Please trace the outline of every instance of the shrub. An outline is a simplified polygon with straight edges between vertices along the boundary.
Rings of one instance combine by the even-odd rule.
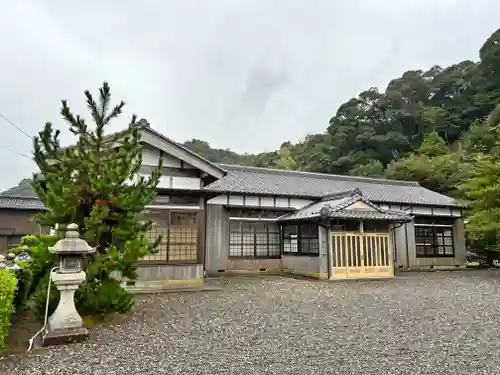
[[[31,280],[30,285],[27,291],[27,297],[31,296],[38,288],[38,284],[49,274],[51,268],[54,267],[56,260],[56,256],[49,251],[49,247],[54,246],[60,237],[48,235],[30,235],[22,238],[20,247],[18,247],[30,255],[31,259],[28,267],[31,273]]]
[[[75,298],[76,307],[81,315],[96,315],[105,314],[113,312],[119,312],[121,313],[129,311],[133,305],[133,296],[122,288],[118,281],[111,279],[107,279],[103,281],[97,280],[85,283],[77,290]]]
[[[3,348],[5,345],[9,330],[11,322],[11,317],[13,309],[13,301],[15,293],[16,284],[16,280],[14,274],[10,271],[6,269],[0,269],[0,348]]]
[[[47,273],[38,283],[37,288],[34,292],[29,303],[30,308],[33,312],[36,318],[40,321],[44,321],[48,288],[49,277]],[[54,284],[52,283],[50,292],[50,296],[48,314],[48,318],[54,312],[57,306],[59,299],[59,292]]]
[[[130,310],[133,305],[133,296],[122,288],[118,281],[111,279],[103,281],[96,280],[83,282],[75,293],[75,305],[77,310],[82,316],[91,315],[101,315],[116,312],[124,313]],[[33,296],[32,303],[32,309],[37,319],[43,321],[45,313],[48,285],[48,275],[39,283],[39,287]],[[56,309],[60,294],[54,284],[51,285],[48,315],[49,317]]]
[[[33,275],[31,270],[28,264],[22,263],[24,264],[19,264],[23,269],[16,271],[15,276],[17,279],[17,288],[14,299],[14,306],[17,312],[18,311],[25,308],[28,297],[29,292],[32,285],[33,279]]]
[[[31,261],[18,261],[17,264],[22,268],[16,271],[15,275],[18,281],[17,288],[14,299],[14,305],[17,311],[24,309],[31,296],[38,288],[40,283],[49,272],[55,263],[55,255],[49,252],[49,247],[54,245],[57,241],[59,237],[47,235],[29,235],[22,238],[20,246],[11,251],[16,254],[23,252],[27,252],[31,256]],[[48,278],[44,283],[46,288]]]

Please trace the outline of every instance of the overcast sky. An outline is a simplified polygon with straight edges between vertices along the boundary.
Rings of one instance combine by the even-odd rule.
[[[113,125],[113,130],[123,127],[131,112],[147,119],[155,129],[178,141],[196,138],[208,141],[212,147],[232,149],[239,152],[271,151],[286,140],[297,141],[307,134],[323,131],[338,106],[363,89],[375,86],[383,89],[390,79],[409,69],[428,68],[435,64],[445,66],[465,59],[478,60],[478,50],[487,37],[500,26],[500,2],[493,0],[200,0],[93,0],[79,1],[57,0],[0,0],[0,44],[2,48],[0,62],[0,112],[31,135],[36,134],[48,119],[66,131],[59,114],[60,99],[68,99],[70,106],[80,113],[85,113],[83,90],[96,90],[105,79],[110,83],[116,100],[126,100],[126,114]],[[35,166],[29,159],[1,148],[6,146],[27,155],[31,152],[31,140],[0,118],[0,191],[15,184],[22,178],[30,175]]]

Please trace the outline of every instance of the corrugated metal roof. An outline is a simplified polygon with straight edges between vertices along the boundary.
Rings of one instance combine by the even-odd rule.
[[[332,194],[356,188],[362,191],[364,197],[371,201],[379,203],[390,203],[423,205],[464,207],[452,198],[425,188],[414,182],[325,174],[240,166],[220,164],[228,173],[225,177],[208,185],[205,189],[209,191],[246,194],[255,194],[319,198]]]
[[[283,215],[277,220],[282,221],[294,221],[310,219],[327,218],[380,220],[401,221],[411,221],[413,217],[401,211],[383,209],[364,199],[359,190],[355,189],[326,198],[318,202],[309,205],[295,212]],[[367,205],[367,208],[348,208],[359,200]]]
[[[0,209],[4,209],[33,210],[40,211],[45,209],[45,207],[41,201],[37,198],[19,197],[0,196]]]

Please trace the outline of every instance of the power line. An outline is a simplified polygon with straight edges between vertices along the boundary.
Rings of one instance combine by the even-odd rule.
[[[0,144],[0,148],[4,149],[13,153],[17,154],[26,158],[30,160],[34,160],[32,158],[27,155],[23,153],[10,148],[4,145]]]
[[[20,127],[10,120],[5,116],[1,113],[0,114],[0,118],[1,118],[8,123],[14,127],[19,131],[25,135],[29,138],[32,139],[32,136],[31,136]]]

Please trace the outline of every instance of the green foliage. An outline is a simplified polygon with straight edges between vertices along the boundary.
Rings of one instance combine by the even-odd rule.
[[[31,286],[33,282],[33,275],[30,269],[28,264],[20,264],[23,270],[16,272],[17,284],[17,288],[14,300],[14,306],[17,311],[21,310],[25,308]]]
[[[108,279],[103,281],[97,279],[92,281],[86,281],[79,287],[75,293],[75,305],[80,315],[84,316],[91,315],[89,316],[102,315],[117,312],[123,313],[129,311],[133,306],[133,296],[122,288],[118,281],[112,279]],[[42,322],[44,319],[46,306],[48,287],[48,276],[45,276],[39,284],[31,302],[32,311],[37,319]],[[52,283],[50,292],[48,312],[48,317],[55,311],[60,297],[60,293]]]
[[[49,251],[49,247],[54,246],[60,237],[48,235],[31,235],[22,237],[19,249],[21,249],[29,254],[31,258],[31,262],[23,267],[23,273],[30,273],[30,281],[25,294],[25,300],[29,298],[34,293],[42,279],[43,279],[56,264],[56,256]]]
[[[40,322],[44,321],[47,299],[49,276],[47,273],[38,283],[35,290],[32,295],[28,303],[31,311],[33,312],[35,316]],[[60,294],[55,285],[52,282],[50,291],[48,313],[47,317],[49,317],[55,310],[59,301]]]
[[[61,114],[68,124],[70,132],[76,136],[75,146],[62,148],[59,140],[60,130],[54,130],[51,123],[46,123],[45,127],[34,140],[34,158],[44,179],[34,176],[32,184],[38,196],[49,210],[42,213],[37,218],[40,224],[53,227],[57,224],[76,223],[83,238],[92,246],[97,247],[97,252],[90,258],[87,280],[107,280],[112,271],[120,270],[126,278],[135,279],[136,260],[155,251],[156,244],[151,244],[146,240],[145,235],[151,227],[151,222],[140,221],[140,215],[146,205],[154,200],[160,176],[160,168],[156,168],[148,178],[137,177],[142,162],[142,146],[140,138],[140,131],[149,124],[144,120],[137,121],[135,114],[125,130],[111,134],[105,134],[106,126],[123,112],[124,101],[111,108],[111,89],[105,82],[99,91],[99,100],[95,100],[89,91],[85,91],[86,102],[95,125],[93,129],[88,126],[83,118],[72,113],[66,101],[62,101]]]
[[[385,169],[383,165],[380,161],[376,160],[370,160],[365,164],[361,164],[356,166],[349,171],[349,174],[355,176],[373,177],[377,177],[381,178],[385,177]]]
[[[468,171],[468,167],[463,163],[461,151],[452,151],[443,139],[435,131],[426,135],[420,147],[406,157],[390,163],[387,169],[386,176],[393,179],[417,181],[423,186],[435,191],[450,195],[459,195],[456,191],[457,184],[464,179]]]
[[[13,310],[13,301],[15,292],[16,284],[16,280],[14,274],[10,271],[6,269],[0,269],[0,349],[4,347],[8,336],[9,330],[11,323],[11,317]]]
[[[112,312],[119,312],[121,313],[129,311],[133,305],[133,296],[121,287],[118,281],[111,279],[109,279],[102,282],[98,280],[91,282],[85,283],[77,290],[75,298],[77,309],[81,315],[91,315],[106,314]]]
[[[299,166],[298,165],[292,154],[289,143],[288,145],[282,145],[282,146],[278,152],[279,157],[278,159],[274,161],[274,166],[281,169],[293,170],[297,170]]]
[[[211,148],[208,142],[196,139],[192,139],[192,140],[184,142],[184,145],[197,154],[202,155],[209,160],[213,162],[219,163],[232,164],[247,165],[252,165],[256,163],[257,156],[248,154],[241,155],[234,152],[228,149],[215,149]]]
[[[481,125],[476,127],[485,131],[481,137],[476,131],[473,135],[474,141],[468,146],[471,153],[468,157],[470,173],[469,178],[460,185],[459,189],[468,202],[470,208],[467,229],[468,237],[475,247],[490,252],[500,252],[500,182],[499,178],[500,174],[500,120],[498,106]]]

